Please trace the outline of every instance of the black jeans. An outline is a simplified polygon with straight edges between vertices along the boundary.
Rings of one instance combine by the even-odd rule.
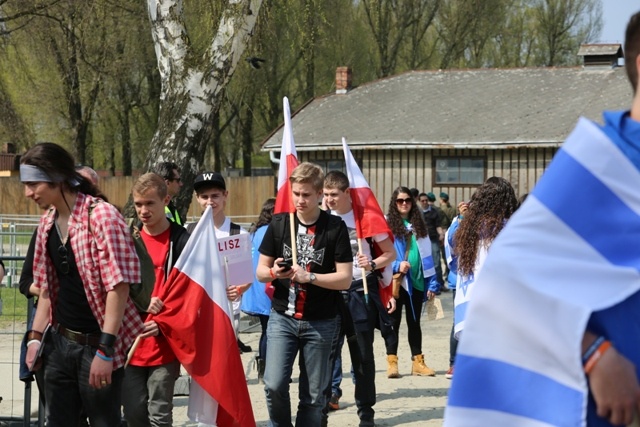
[[[375,327],[379,319],[380,311],[384,309],[379,296],[377,278],[376,276],[368,276],[369,300],[368,305],[365,301],[364,292],[351,290],[343,295],[347,309],[342,313],[344,326],[347,322],[352,326],[348,328],[341,328],[340,334],[345,335],[354,334],[346,337],[350,353],[355,385],[354,395],[361,426],[373,426],[374,414],[375,412],[373,408],[376,402],[375,369],[375,360],[373,347]],[[341,350],[333,347],[331,358],[331,366],[333,366],[337,357],[337,352]],[[331,395],[331,381],[330,381],[324,395],[329,399]],[[361,281],[357,281],[351,288],[361,285]],[[326,406],[324,413],[326,421]]]
[[[375,369],[375,360],[373,348],[375,325],[379,315],[379,310],[382,306],[378,292],[377,283],[372,284],[369,280],[369,303],[365,302],[364,291],[350,291],[348,295],[350,300],[348,305],[350,314],[354,311],[354,306],[359,306],[361,310],[366,310],[367,322],[354,322],[355,338],[357,345],[349,344],[349,349],[352,362],[355,381],[355,390],[354,395],[358,413],[362,425],[369,423],[373,426],[374,411],[373,407],[376,402]]]
[[[453,316],[454,318],[454,322],[452,326],[450,337],[450,353],[449,366],[453,366],[455,361],[455,357],[457,352],[458,341],[455,337],[454,334],[455,320],[455,316]],[[456,292],[456,288],[452,289],[452,296],[454,302],[455,300]],[[455,308],[455,303],[454,306]]]
[[[408,339],[412,356],[422,354],[422,335],[420,323],[421,312],[424,298],[424,293],[413,288],[411,297],[401,286],[400,291],[400,296],[397,302],[396,310],[391,315],[393,322],[393,329],[398,337],[402,316],[402,309],[405,308],[405,314],[408,330]],[[398,345],[396,340],[395,347],[391,346],[387,346],[387,354],[397,355],[397,349]]]
[[[257,358],[264,360],[266,359],[267,345],[267,329],[269,317],[268,315],[257,315],[260,321],[261,327],[261,335],[259,340],[258,353]]]
[[[106,387],[99,389],[92,388],[89,384],[89,377],[91,364],[94,358],[96,349],[89,346],[84,346],[69,340],[54,332],[48,345],[53,347],[50,354],[46,357],[44,367],[46,386],[46,398],[48,409],[47,427],[64,427],[78,425],[84,409],[92,427],[111,427],[120,425],[121,390],[124,371],[123,367],[112,372],[112,383]]]

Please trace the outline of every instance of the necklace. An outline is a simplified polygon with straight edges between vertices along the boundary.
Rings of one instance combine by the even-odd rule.
[[[54,221],[55,228],[58,235],[63,246],[66,245],[66,242],[68,238],[68,234],[63,238],[63,237],[58,224],[57,221],[57,217]]]

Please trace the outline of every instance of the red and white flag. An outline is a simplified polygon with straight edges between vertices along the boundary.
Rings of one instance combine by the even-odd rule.
[[[288,98],[284,96],[283,101],[284,126],[282,143],[278,176],[278,188],[274,210],[274,214],[281,213],[287,213],[294,212],[295,209],[291,195],[291,188],[289,178],[292,172],[299,164],[292,131],[290,108]]]
[[[374,236],[387,233],[393,242],[393,235],[389,227],[382,211],[373,192],[357,164],[344,138],[342,138],[343,148],[346,166],[346,170],[349,181],[350,193],[355,221],[357,237],[361,239]],[[381,283],[385,288],[390,284],[392,279],[392,272],[391,268],[385,268],[382,272],[382,278]],[[374,242],[374,251],[376,246]]]
[[[194,421],[225,427],[255,427],[256,424],[233,326],[233,314],[226,294],[225,271],[219,259],[214,227],[212,209],[208,207],[199,222],[165,283],[162,299],[164,303],[163,311],[151,318],[156,321],[178,359],[195,382],[191,387],[188,416]]]

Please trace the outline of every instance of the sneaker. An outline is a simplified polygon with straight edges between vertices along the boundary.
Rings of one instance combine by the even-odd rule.
[[[450,366],[448,370],[445,375],[445,378],[448,379],[452,379],[454,371],[454,366]]]
[[[340,410],[339,403],[340,396],[334,393],[331,397],[329,403],[328,402],[329,410],[331,411]]]

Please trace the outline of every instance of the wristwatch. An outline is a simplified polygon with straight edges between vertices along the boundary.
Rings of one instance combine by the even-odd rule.
[[[312,283],[316,280],[316,276],[312,271],[309,275],[309,283]]]
[[[369,263],[371,267],[371,271],[377,270],[376,269],[377,265],[376,264],[372,259]]]

